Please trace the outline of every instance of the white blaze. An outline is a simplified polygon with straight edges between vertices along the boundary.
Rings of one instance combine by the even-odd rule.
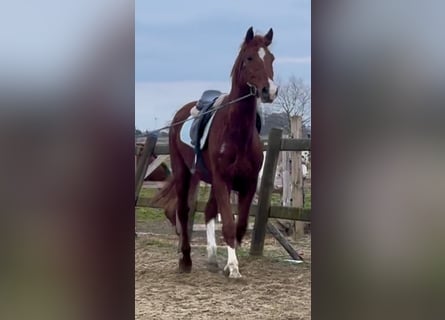
[[[264,56],[265,58],[266,53],[265,49],[261,47],[258,51],[258,54],[260,58],[264,61]]]

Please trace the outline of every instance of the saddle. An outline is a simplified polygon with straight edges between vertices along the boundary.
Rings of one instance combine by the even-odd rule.
[[[207,113],[201,116],[201,113],[207,112],[213,107],[214,103],[218,97],[223,93],[216,90],[208,90],[204,91],[201,97],[198,101],[195,107],[191,109],[191,114],[195,116],[190,131],[191,144],[195,146],[195,150],[200,149],[205,146],[200,146],[200,140],[202,136],[206,124],[212,116],[213,112]]]
[[[195,161],[193,165],[192,172],[198,167],[204,176],[210,177],[209,172],[204,163],[202,156],[202,152],[206,147],[206,141],[202,142],[201,146],[201,140],[206,126],[215,111],[209,112],[214,106],[215,101],[224,93],[217,90],[205,90],[196,105],[190,111],[191,115],[195,117],[190,128],[190,132],[191,144],[193,145],[195,154]],[[261,130],[262,121],[259,113],[257,110],[256,117],[256,127],[259,134]]]

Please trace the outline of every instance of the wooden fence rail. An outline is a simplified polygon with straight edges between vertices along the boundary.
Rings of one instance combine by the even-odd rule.
[[[302,208],[291,207],[275,206],[269,206],[267,209],[269,218],[273,218],[302,221],[310,222],[310,214],[311,210]],[[144,197],[139,197],[136,207],[141,207],[162,208],[159,206],[154,206],[151,202],[152,198]],[[204,212],[207,202],[201,201],[197,201],[195,210],[198,212]],[[251,205],[249,213],[250,216],[255,216],[258,209],[258,205]],[[237,205],[231,204],[232,212],[236,215],[238,209]]]
[[[310,150],[311,139],[296,139],[282,138],[280,144],[281,144],[280,151],[303,151]],[[154,154],[161,155],[165,155],[169,154],[169,148],[168,143],[157,143],[154,149]],[[268,140],[262,140],[263,146],[263,151],[268,151]],[[136,152],[139,154],[143,151],[143,145],[139,145]]]

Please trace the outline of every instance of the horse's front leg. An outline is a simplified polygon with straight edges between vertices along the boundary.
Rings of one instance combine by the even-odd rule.
[[[241,274],[239,273],[238,262],[236,255],[236,230],[230,203],[230,197],[229,197],[231,188],[223,179],[222,177],[215,176],[214,179],[213,184],[215,195],[217,201],[219,212],[221,213],[223,226],[222,229],[223,235],[226,242],[227,243],[228,255],[227,265],[225,266],[224,271],[229,273],[229,278],[240,278]]]
[[[256,179],[247,183],[246,181],[246,185],[238,194],[238,219],[236,229],[236,237],[238,245],[240,245],[245,234],[247,229],[249,213],[251,204],[256,191],[257,180]]]

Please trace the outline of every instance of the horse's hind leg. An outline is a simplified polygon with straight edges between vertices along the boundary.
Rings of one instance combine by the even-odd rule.
[[[217,215],[217,205],[213,187],[212,186],[209,198],[205,210],[206,233],[207,239],[207,243],[208,265],[211,271],[217,270],[218,266],[217,259],[217,250],[215,234],[215,219]]]
[[[180,245],[182,256],[179,260],[179,268],[180,272],[191,272],[192,264],[190,253],[191,253],[191,249],[190,245],[187,224],[188,226],[188,216],[189,212],[188,199],[188,189],[189,189],[191,174],[184,168],[176,173],[177,182],[176,184],[177,198],[178,196],[177,215],[180,226]]]
[[[191,176],[191,177],[189,185],[188,198],[188,205],[189,209],[188,216],[188,230],[189,240],[191,241],[193,231],[194,217],[196,210],[196,205],[198,194],[198,190],[200,181],[200,177],[195,174]]]

